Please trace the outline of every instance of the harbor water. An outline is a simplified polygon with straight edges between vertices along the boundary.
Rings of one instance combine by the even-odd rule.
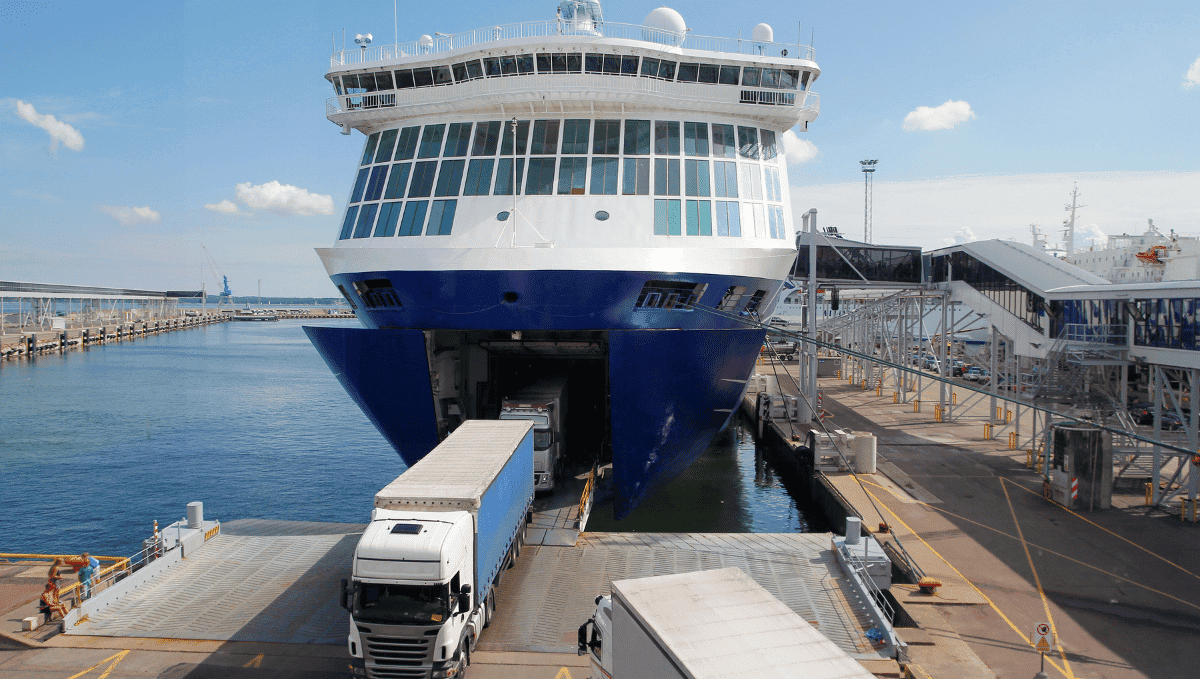
[[[357,326],[357,321],[281,321],[272,323],[226,323],[0,363],[0,471],[5,492],[0,495],[0,552],[72,553],[82,551],[112,555],[131,554],[151,532],[153,519],[162,525],[182,518],[186,502],[203,500],[207,519],[257,518],[338,522],[365,522],[374,492],[403,471],[404,463],[348,397],[305,336],[302,325]],[[805,531],[807,522],[788,491],[756,450],[749,428],[737,420],[686,473],[620,523],[599,506],[589,530],[776,532]]]

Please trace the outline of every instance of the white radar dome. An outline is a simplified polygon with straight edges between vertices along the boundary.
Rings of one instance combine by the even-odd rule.
[[[678,34],[683,34],[686,30],[686,24],[682,16],[675,10],[664,6],[651,11],[646,17],[643,24],[647,27]]]
[[[418,44],[424,47],[430,47],[433,43],[433,39],[430,35],[426,34],[422,35],[418,38]]]
[[[752,41],[757,42],[768,43],[773,42],[773,29],[768,23],[760,23],[752,30]]]

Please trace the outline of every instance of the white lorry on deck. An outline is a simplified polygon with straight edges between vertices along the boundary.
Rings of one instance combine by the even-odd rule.
[[[533,425],[528,421],[469,421],[465,422],[414,466],[376,494],[371,520],[355,549],[351,582],[342,581],[341,605],[350,612],[349,652],[360,659],[367,677],[455,677],[463,674],[481,629],[488,626],[497,607],[494,587],[503,571],[519,554],[533,498]]]
[[[539,492],[553,492],[557,476],[564,462],[565,439],[566,376],[558,376],[545,378],[503,399],[499,419],[504,420],[527,420],[534,423],[534,468],[535,490]]]
[[[597,611],[579,630],[579,654],[591,655],[591,679],[683,679],[815,677],[846,679],[875,679],[871,673],[737,567],[715,570],[615,581],[610,596],[597,597]]]

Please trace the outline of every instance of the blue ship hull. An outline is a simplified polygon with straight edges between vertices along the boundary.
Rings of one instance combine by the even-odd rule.
[[[762,344],[764,333],[722,313],[712,313],[731,285],[766,291],[765,300],[774,299],[781,282],[732,276],[628,272],[534,271],[398,271],[335,275],[332,280],[350,293],[365,328],[306,328],[307,334],[349,394],[410,466],[421,458],[439,442],[425,331],[495,331],[507,337],[514,331],[533,333],[544,340],[589,333],[604,345],[608,391],[608,434],[612,449],[615,516],[621,519],[658,485],[676,476],[700,455],[733,414]],[[634,308],[647,280],[708,284],[693,310]]]

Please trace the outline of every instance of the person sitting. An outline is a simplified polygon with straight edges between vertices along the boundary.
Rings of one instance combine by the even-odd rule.
[[[59,599],[58,589],[53,582],[47,582],[44,590],[40,598],[39,611],[45,615],[45,621],[48,622],[52,620],[55,614],[63,618],[67,615],[68,609]]]

